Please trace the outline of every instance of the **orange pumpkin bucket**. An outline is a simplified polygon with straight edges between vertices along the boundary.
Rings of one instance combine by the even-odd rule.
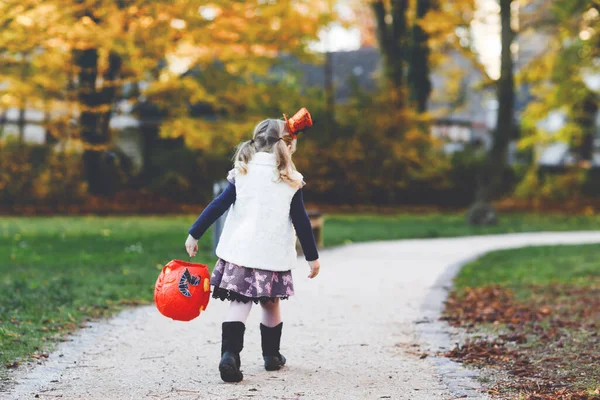
[[[160,313],[169,318],[180,321],[189,321],[199,316],[201,312],[206,309],[210,299],[210,276],[208,268],[206,265],[176,260],[172,260],[164,267],[159,275],[155,285],[154,298],[156,306]]]

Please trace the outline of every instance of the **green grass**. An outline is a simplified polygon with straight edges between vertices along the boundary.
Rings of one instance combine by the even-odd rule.
[[[354,242],[416,238],[425,238],[448,237],[502,233],[548,231],[592,230],[600,229],[600,216],[529,215],[518,214],[502,215],[498,226],[488,227],[470,227],[465,224],[464,214],[428,214],[426,215],[400,215],[392,216],[358,215],[354,216],[336,215],[328,217],[325,226],[325,245],[332,246]]]
[[[67,332],[77,328],[86,319],[108,315],[131,304],[147,303],[152,300],[154,283],[160,268],[170,259],[187,259],[183,245],[194,216],[168,217],[42,217],[36,218],[0,217],[0,366],[50,347]],[[504,232],[593,229],[600,226],[600,217],[524,216],[504,216],[500,225],[493,228],[477,229],[465,227],[463,215],[431,215],[371,216],[333,216],[327,219],[325,229],[325,244],[331,246],[352,242],[423,237],[455,236]],[[212,265],[215,259],[211,252],[211,236],[207,235],[201,240],[198,261]]]
[[[161,266],[171,259],[187,259],[183,246],[192,217],[147,217],[113,218],[83,217],[79,218],[58,217],[54,218],[0,218],[0,341],[0,366],[41,349],[62,336],[64,330],[72,330],[87,318],[107,315],[130,303],[144,303],[152,300],[154,282]],[[200,260],[213,263],[214,258],[210,253],[210,235],[200,242]]]
[[[519,292],[531,286],[545,286],[556,283],[583,285],[591,282],[600,277],[600,245],[596,244],[586,245],[544,246],[505,250],[492,252],[464,266],[455,279],[455,284],[458,289],[469,287],[479,287],[489,285],[502,285]]]

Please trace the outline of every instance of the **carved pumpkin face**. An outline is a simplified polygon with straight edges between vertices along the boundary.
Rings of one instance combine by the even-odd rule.
[[[176,260],[172,260],[162,270],[156,282],[155,286],[154,297],[156,306],[160,313],[169,318],[180,321],[189,321],[199,316],[201,312],[206,309],[210,298],[210,274],[206,265],[187,262]]]

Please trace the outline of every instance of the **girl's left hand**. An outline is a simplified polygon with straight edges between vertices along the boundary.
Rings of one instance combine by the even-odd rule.
[[[310,265],[311,272],[308,277],[308,278],[312,279],[316,277],[319,273],[320,269],[320,263],[318,259],[317,260],[311,261],[309,263],[309,267]]]
[[[197,242],[199,241],[190,235],[188,235],[188,237],[185,243],[185,246],[186,250],[190,257],[193,257],[197,254],[198,248]]]

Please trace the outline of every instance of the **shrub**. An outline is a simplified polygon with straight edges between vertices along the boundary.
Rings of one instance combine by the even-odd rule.
[[[530,168],[515,190],[515,197],[531,201],[564,201],[581,197],[586,180],[586,171],[577,167],[570,168],[564,167],[556,168]]]
[[[60,152],[53,152],[48,157],[45,164],[34,181],[33,190],[33,194],[36,200],[54,205],[63,204],[71,204],[80,202],[84,200],[87,193],[87,185],[84,180],[82,160],[80,155],[74,153]]]
[[[190,204],[206,204],[212,200],[213,186],[215,182],[226,178],[227,171],[232,168],[232,164],[228,156],[208,154],[204,152],[181,147],[177,148],[157,150],[153,155],[152,164],[158,173],[149,184],[150,190],[179,203]]]
[[[80,155],[72,153],[53,152],[49,146],[27,145],[12,141],[0,142],[0,204],[11,206],[22,204],[51,203],[52,205],[63,204],[70,204],[81,201],[86,196],[86,186],[84,182]]]
[[[4,143],[0,142],[0,202],[11,206],[20,202],[30,200],[32,196],[33,187],[33,183],[37,170],[36,165],[32,162],[35,154],[37,154],[32,147],[27,146],[11,141]]]
[[[591,197],[596,197],[600,196],[600,167],[594,167],[596,168],[591,168],[585,172],[584,180],[582,184],[581,191],[583,195]]]

